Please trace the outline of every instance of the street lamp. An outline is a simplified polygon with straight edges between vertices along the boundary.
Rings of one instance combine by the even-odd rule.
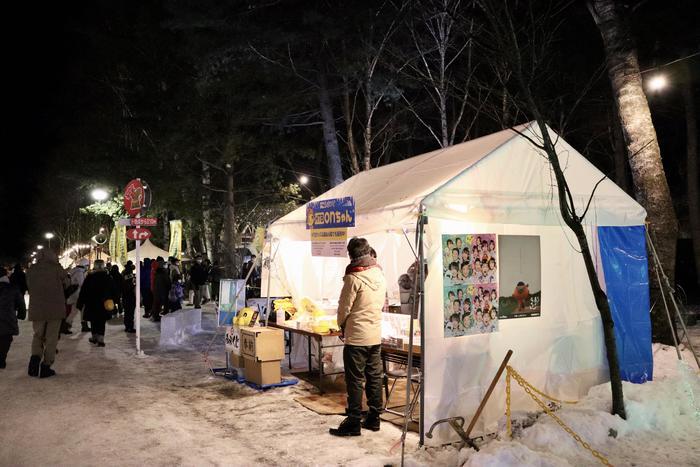
[[[91,191],[91,197],[96,201],[100,202],[104,201],[108,198],[109,194],[106,190],[100,188],[96,188]]]
[[[48,241],[48,246],[50,249],[51,245],[51,239],[54,238],[54,234],[50,232],[47,232],[45,235],[45,237]]]
[[[306,185],[309,181],[309,180],[308,176],[304,175],[302,175],[299,177],[299,181],[302,185]]]
[[[45,247],[43,245],[37,245],[37,250],[41,250]]]
[[[657,92],[665,88],[668,84],[666,76],[662,74],[657,74],[649,79],[647,86],[649,90],[653,92]]]

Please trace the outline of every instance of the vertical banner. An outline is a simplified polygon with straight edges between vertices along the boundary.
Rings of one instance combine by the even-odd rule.
[[[113,257],[113,259],[124,265],[128,262],[128,254],[126,232],[127,228],[123,225],[119,225],[116,229],[117,230],[116,237],[116,257]]]
[[[443,270],[444,337],[456,337],[468,335],[494,332],[498,330],[498,263],[496,235],[489,233],[482,234],[451,234],[442,236]]]
[[[169,256],[171,256],[181,260],[182,258],[182,220],[171,220],[170,223],[170,235]]]
[[[109,252],[110,258],[115,258],[117,254],[117,232],[118,226],[115,224],[110,234],[109,243]]]

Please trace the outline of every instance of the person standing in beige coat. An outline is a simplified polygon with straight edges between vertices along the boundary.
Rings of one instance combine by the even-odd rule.
[[[59,263],[56,254],[48,249],[42,249],[37,256],[37,263],[32,266],[27,273],[27,280],[30,297],[29,301],[28,320],[32,322],[34,333],[32,343],[32,353],[27,371],[30,376],[38,376],[42,378],[53,376],[56,372],[50,367],[54,362],[61,323],[65,315],[65,302],[64,289],[66,285],[67,275]]]
[[[347,417],[337,429],[329,429],[330,434],[337,436],[357,436],[361,434],[361,428],[377,431],[381,428],[379,417],[383,408],[382,395],[381,330],[382,315],[386,294],[386,282],[381,269],[371,254],[372,250],[365,238],[352,238],[347,247],[351,261],[345,271],[344,284],[339,301],[337,321],[343,332],[345,344],[343,351],[346,387],[348,398]],[[363,381],[369,409],[367,417],[361,420]]]

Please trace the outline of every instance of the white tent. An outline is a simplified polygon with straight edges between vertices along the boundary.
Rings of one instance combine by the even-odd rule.
[[[142,261],[145,258],[155,259],[160,256],[166,259],[169,257],[168,251],[164,250],[153,245],[149,238],[143,242],[140,248],[140,257]],[[128,252],[128,259],[135,263],[136,260],[136,250],[134,249]]]
[[[375,249],[388,280],[390,301],[399,300],[397,279],[415,259],[406,237],[413,242],[418,214],[422,205],[428,218],[423,241],[429,272],[425,282],[425,311],[422,317],[424,388],[422,428],[426,431],[435,420],[459,415],[471,418],[508,348],[515,351],[510,363],[535,386],[556,396],[575,399],[608,377],[601,324],[575,238],[564,224],[558,211],[556,184],[546,156],[527,139],[511,129],[504,131],[357,174],[317,198],[322,199],[353,197],[355,201],[355,227],[349,229],[348,236],[365,236]],[[497,332],[449,338],[444,335],[443,247],[442,234],[487,233],[498,235],[537,236],[541,247],[541,316],[532,318],[499,320]],[[306,228],[306,206],[302,206],[270,226],[273,260],[269,274],[264,270],[262,291],[270,279],[270,296],[307,296],[320,300],[339,297],[346,258],[311,257],[309,232]],[[643,208],[608,179],[587,160],[550,129],[578,212],[582,212],[599,181],[585,222],[591,246],[597,252],[597,226],[643,226],[646,214]],[[505,396],[502,383],[487,405],[476,431],[492,430],[503,412]],[[444,424],[428,442],[438,444],[457,439]],[[521,391],[513,391],[514,408],[535,408]],[[534,140],[541,138],[536,125],[528,124],[516,129]],[[500,295],[510,294],[513,289],[509,283]]]

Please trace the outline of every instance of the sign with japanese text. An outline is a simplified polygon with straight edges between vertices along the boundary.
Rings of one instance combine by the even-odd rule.
[[[231,351],[236,355],[241,355],[241,343],[240,328],[237,326],[229,326],[226,331],[225,338],[225,347],[227,351]]]
[[[353,197],[345,197],[311,202],[307,203],[306,224],[306,229],[332,229],[355,227],[355,203]]]
[[[310,231],[311,239],[311,250],[312,256],[331,257],[346,257],[347,228],[336,228],[334,229],[314,229]]]

